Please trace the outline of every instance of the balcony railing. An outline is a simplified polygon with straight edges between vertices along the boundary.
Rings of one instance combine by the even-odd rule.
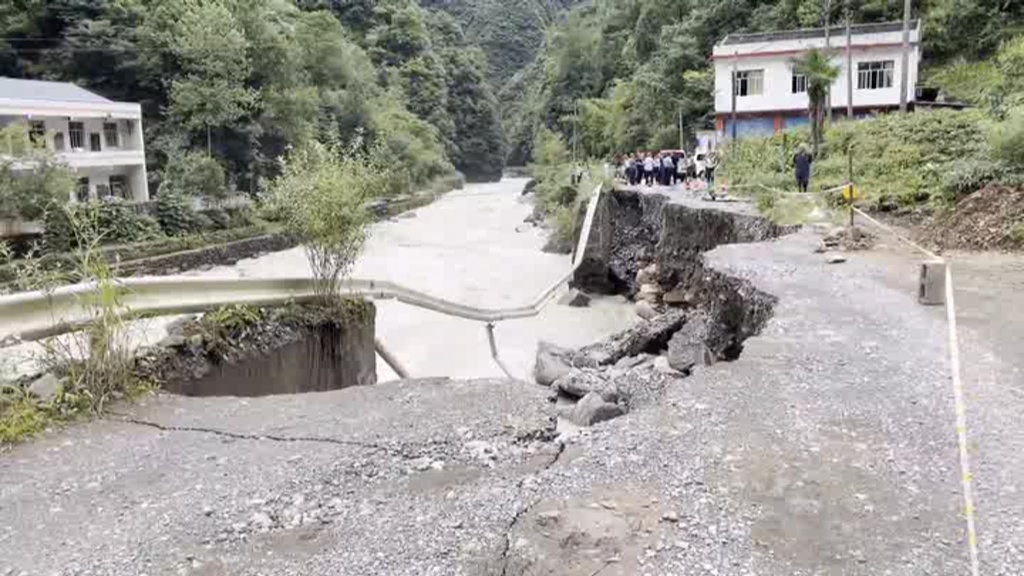
[[[142,150],[109,149],[100,151],[82,150],[60,151],[56,152],[56,156],[65,161],[72,167],[83,166],[122,165],[136,165],[144,163],[144,154]]]

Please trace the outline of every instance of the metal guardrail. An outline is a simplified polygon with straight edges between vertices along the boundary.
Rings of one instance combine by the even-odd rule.
[[[202,312],[233,304],[245,304],[263,306],[279,306],[291,302],[309,301],[313,296],[313,278],[240,279],[167,276],[118,279],[116,283],[124,289],[123,305],[134,314],[154,316]],[[601,191],[599,186],[591,195],[582,230],[570,270],[528,304],[519,307],[492,309],[470,306],[440,298],[388,281],[352,279],[344,283],[340,291],[343,296],[358,296],[375,300],[394,300],[447,315],[486,323],[493,356],[503,371],[512,378],[498,356],[497,347],[493,343],[493,325],[500,321],[537,316],[558,288],[568,280],[580,265],[588,241]],[[0,343],[40,339],[73,331],[90,323],[94,318],[86,299],[97,290],[95,283],[82,283],[46,291],[33,291],[0,297]]]

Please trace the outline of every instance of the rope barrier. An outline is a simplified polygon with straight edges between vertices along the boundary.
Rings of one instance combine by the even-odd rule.
[[[894,237],[899,241],[924,255],[931,260],[942,263],[945,268],[945,295],[951,370],[955,418],[955,429],[957,437],[964,515],[966,527],[971,576],[979,576],[980,572],[974,504],[966,416],[966,406],[963,388],[955,305],[953,280],[949,264],[944,258],[914,242],[893,228],[877,220],[855,206],[850,205],[852,211],[858,216]],[[840,191],[851,183],[847,183],[836,187],[808,193],[782,191],[763,184],[756,185],[774,194],[789,196],[793,195],[806,196],[813,194],[823,194]],[[755,185],[744,185],[748,188]]]
[[[968,439],[967,432],[966,406],[961,373],[961,365],[952,274],[948,261],[906,237],[898,231],[872,217],[859,208],[850,205],[854,213],[930,259],[945,265],[945,293],[949,351],[955,418],[955,429],[957,438],[964,516],[966,527],[971,576],[979,576],[980,572],[977,535]],[[822,194],[841,190],[848,184],[817,192]],[[804,193],[788,193],[762,185],[762,187],[774,193],[787,194],[806,194]]]

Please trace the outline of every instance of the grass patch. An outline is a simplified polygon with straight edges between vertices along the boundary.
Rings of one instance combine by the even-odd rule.
[[[826,132],[822,150],[812,166],[811,189],[820,191],[841,185],[848,180],[847,148],[853,149],[853,178],[865,195],[864,202],[870,208],[886,210],[929,203],[944,204],[950,201],[948,177],[965,166],[988,157],[988,120],[982,112],[938,110],[903,115],[887,114],[863,121],[834,123]],[[728,144],[720,170],[721,182],[738,191],[744,186],[763,185],[784,190],[795,190],[793,159],[799,144],[811,141],[807,129],[794,129],[765,138],[744,138]]]
[[[0,445],[16,443],[41,432],[51,425],[53,419],[47,406],[18,386],[4,386],[0,391]]]

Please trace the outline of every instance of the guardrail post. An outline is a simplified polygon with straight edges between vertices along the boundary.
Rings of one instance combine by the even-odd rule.
[[[409,374],[405,368],[401,365],[397,359],[384,345],[379,338],[375,338],[375,350],[389,367],[402,379],[409,379]]]
[[[931,260],[922,262],[919,281],[919,302],[924,305],[941,305],[945,304],[946,285],[946,263],[942,260]]]

